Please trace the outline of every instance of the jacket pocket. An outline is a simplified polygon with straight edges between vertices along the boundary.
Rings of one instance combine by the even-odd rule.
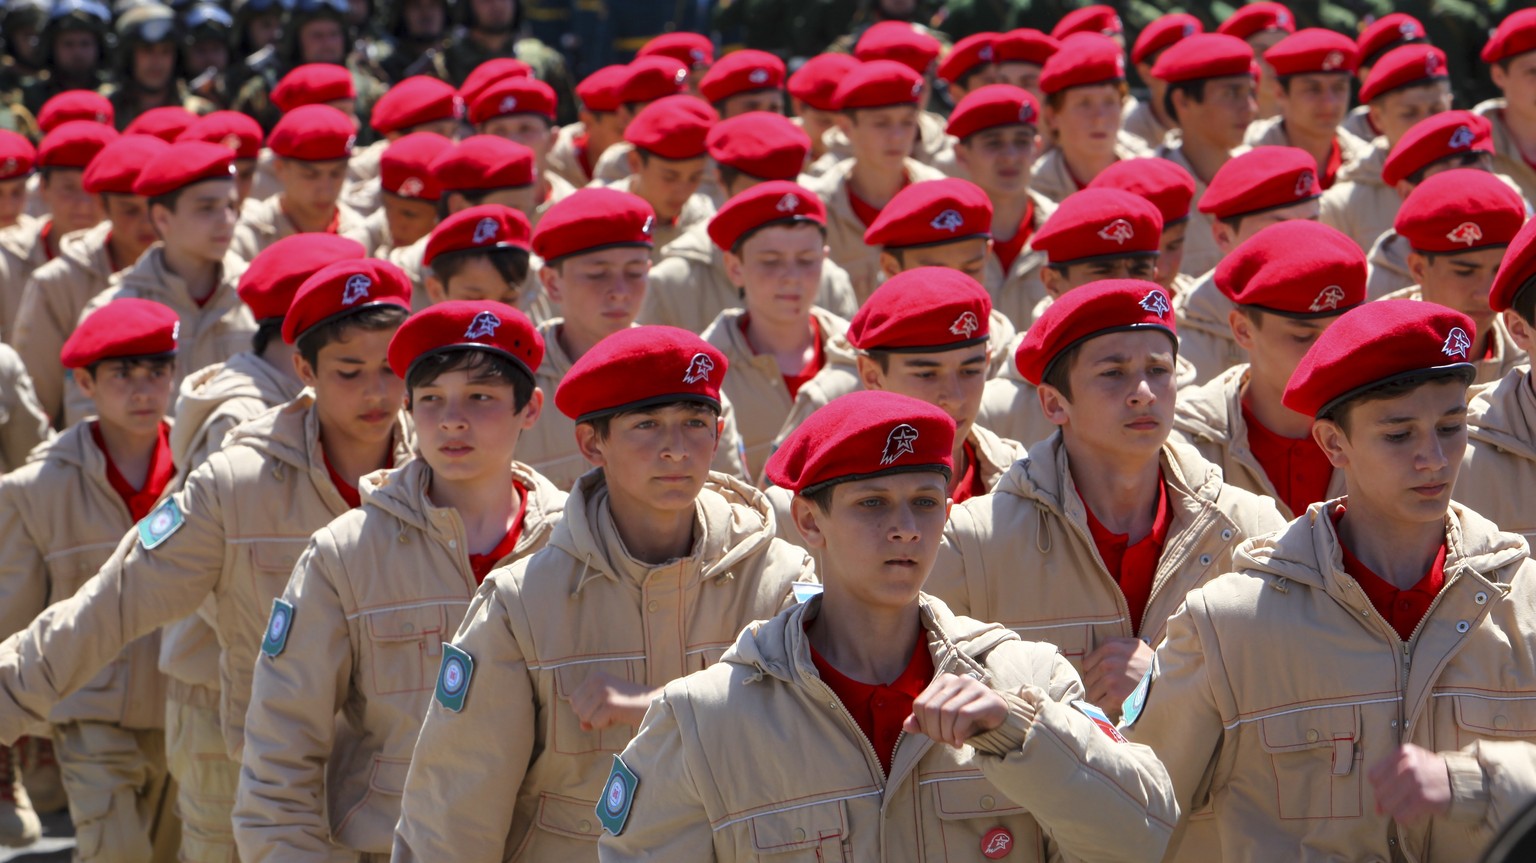
[[[251,540],[249,544],[250,587],[256,608],[260,609],[260,615],[264,624],[273,599],[283,595],[299,558],[307,546],[308,537],[291,539],[277,538]]]
[[[597,801],[586,801],[549,793],[540,793],[537,823],[541,829],[574,839],[596,842],[602,829],[596,818]]]
[[[431,689],[435,681],[446,624],[443,606],[388,609],[365,614],[365,629],[368,635],[369,665],[374,692],[383,695],[419,692]]]
[[[1358,706],[1333,706],[1300,709],[1259,720],[1260,744],[1271,759],[1277,796],[1277,812],[1280,819],[1318,819],[1359,817],[1362,813],[1362,750],[1360,745],[1361,721]]]
[[[937,843],[925,839],[928,852],[924,859],[940,861],[995,859],[1044,859],[1038,827],[1025,809],[1007,797],[979,773],[967,772],[954,775],[925,776],[921,781],[931,789],[931,804],[937,817],[939,834]],[[1033,850],[1021,856],[1013,856],[1013,851],[1020,843]]]
[[[694,672],[708,668],[717,663],[734,641],[729,642],[717,644],[696,644],[687,648],[687,667],[690,672]]]
[[[554,722],[550,744],[554,751],[561,754],[578,755],[605,752],[620,753],[635,734],[636,729],[628,725],[616,725],[600,730],[583,730],[580,718],[572,706],[571,697],[593,673],[604,673],[625,682],[633,682],[638,672],[636,661],[627,659],[601,659],[559,666],[554,669],[555,696],[553,708]]]
[[[845,801],[835,800],[827,802],[782,809],[752,817],[745,822],[747,838],[756,855],[771,856],[776,861],[841,861],[849,859],[849,833]]]
[[[1485,697],[1458,694],[1454,696],[1454,711],[1458,731],[1457,748],[1464,747],[1479,739],[1494,738],[1528,738],[1536,736],[1536,698]]]

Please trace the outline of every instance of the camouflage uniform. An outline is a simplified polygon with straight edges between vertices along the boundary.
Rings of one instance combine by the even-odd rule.
[[[536,39],[530,37],[514,38],[509,42],[510,51],[492,52],[483,50],[469,36],[466,27],[457,27],[431,60],[430,71],[425,72],[448,82],[456,87],[461,85],[468,74],[485,61],[508,56],[514,57],[532,67],[535,77],[549,84],[555,91],[557,99],[557,124],[563,125],[576,120],[574,86],[564,60],[558,52]]]
[[[117,129],[121,132],[136,118],[144,112],[163,105],[150,105],[139,103],[131,87],[123,84],[114,84],[104,88],[104,93],[114,107],[114,118]],[[166,101],[163,106],[179,105],[194,114],[201,116],[216,110],[214,103],[209,100],[191,93],[184,81],[178,80],[174,82],[172,98]]]
[[[259,69],[243,84],[233,100],[231,109],[253,116],[268,134],[283,113],[271,102],[270,93],[287,69],[280,73],[275,65]],[[368,73],[350,67],[357,95],[357,113],[361,126],[359,133],[359,143],[368,143],[372,137],[368,120],[372,106],[387,89],[386,85]]]

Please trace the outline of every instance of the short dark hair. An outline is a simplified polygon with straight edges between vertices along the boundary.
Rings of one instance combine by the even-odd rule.
[[[455,371],[466,371],[474,383],[503,381],[514,389],[514,411],[522,411],[530,401],[536,384],[524,368],[503,355],[480,349],[466,348],[446,351],[422,358],[411,367],[406,378],[408,405],[410,396],[416,389],[430,385],[443,375]]]
[[[744,174],[740,169],[721,163],[717,163],[717,172],[720,186],[722,190],[731,186]]]
[[[139,368],[147,368],[153,370],[160,370],[174,367],[177,356],[173,353],[149,356],[107,358],[91,364],[83,368],[93,380],[102,366],[120,363],[129,371]]]
[[[1529,326],[1536,326],[1536,278],[1532,278],[1524,283],[1516,292],[1512,300],[1511,309],[1517,316]]]
[[[252,352],[258,355],[263,354],[274,340],[282,340],[281,332],[284,318],[277,317],[264,319],[258,322],[257,330],[252,334]]]
[[[442,254],[435,258],[430,266],[431,273],[445,284],[452,278],[460,273],[469,262],[476,259],[487,259],[509,285],[518,286],[526,280],[530,269],[530,253],[526,250],[515,248],[499,248],[483,250],[471,249],[459,250]]]
[[[764,229],[771,227],[798,227],[804,225],[811,225],[816,226],[824,240],[827,234],[825,226],[809,220],[803,219],[791,220],[787,219],[768,222],[757,226],[742,234],[733,245],[731,252],[739,257],[746,242]],[[898,262],[900,262],[899,252],[891,252],[898,255]]]
[[[589,419],[583,422],[592,427],[598,439],[605,442],[608,438],[611,430],[611,422],[626,415],[642,412],[655,412],[674,407],[708,413],[718,419],[721,411],[716,407],[692,400],[677,400],[679,401],[661,403],[633,409],[623,410]]]
[[[1082,346],[1081,342],[1062,350],[1049,364],[1042,378],[1041,385],[1048,385],[1059,391],[1063,398],[1070,402],[1072,398],[1072,390],[1070,380],[1070,372],[1077,359]]]
[[[879,367],[882,373],[888,373],[891,359],[891,352],[886,350],[869,350],[862,352]]]
[[[1490,155],[1485,151],[1479,151],[1475,150],[1456,154],[1432,161],[1404,178],[1415,187],[1425,181],[1428,169],[1443,163],[1449,163],[1449,168],[1465,168],[1474,167],[1483,161],[1484,157]]]
[[[440,221],[447,218],[453,214],[449,204],[450,196],[457,194],[464,198],[466,202],[466,208],[481,205],[493,190],[487,189],[480,189],[466,190],[456,189],[444,191],[437,203],[437,214]]]
[[[819,485],[803,493],[798,495],[813,504],[823,513],[829,512],[835,487],[839,484],[834,482]]]
[[[1424,385],[1451,382],[1458,382],[1468,387],[1474,382],[1476,375],[1475,367],[1465,367],[1431,370],[1418,374],[1390,380],[1379,385],[1365,389],[1318,415],[1317,419],[1327,419],[1337,424],[1348,436],[1350,432],[1350,422],[1353,410],[1358,406],[1369,402],[1392,399],[1406,395]]]
[[[161,195],[155,196],[148,199],[148,208],[151,209],[156,206],[161,206],[173,212],[175,211],[183,192],[186,187],[179,187]]]
[[[1205,86],[1207,79],[1198,79],[1194,80],[1170,83],[1163,96],[1164,109],[1168,116],[1177,124],[1179,120],[1173,97],[1175,92],[1182,92],[1191,100],[1197,103],[1203,103],[1205,96]]]
[[[1046,104],[1054,111],[1059,111],[1065,102],[1067,94],[1074,87],[1068,87],[1046,95]],[[1123,98],[1129,95],[1129,88],[1125,81],[1112,82],[1117,85],[1117,89]],[[1107,81],[1101,83],[1112,83]]]
[[[372,332],[397,329],[408,315],[408,311],[398,306],[381,304],[365,307],[351,314],[322,324],[306,331],[297,338],[296,347],[300,355],[313,368],[318,366],[318,353],[326,346],[341,339],[349,331],[355,329]]]

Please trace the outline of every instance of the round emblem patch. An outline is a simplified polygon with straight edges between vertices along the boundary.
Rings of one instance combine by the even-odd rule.
[[[288,624],[288,614],[286,610],[279,607],[273,611],[272,617],[269,626],[269,637],[274,640],[280,639],[285,631]]]
[[[604,794],[604,805],[610,815],[618,816],[626,806],[627,798],[627,790],[622,776],[616,775],[611,777],[607,788]]]
[[[155,513],[150,523],[150,532],[157,535],[166,531],[171,527],[173,520],[173,516],[168,508],[162,508]]]
[[[462,689],[465,682],[465,670],[462,661],[455,657],[450,657],[445,663],[443,673],[443,690],[449,695],[457,695]]]
[[[1009,831],[1002,827],[995,827],[983,835],[981,842],[981,849],[984,857],[994,860],[1006,857],[1011,851],[1014,845],[1014,839]]]

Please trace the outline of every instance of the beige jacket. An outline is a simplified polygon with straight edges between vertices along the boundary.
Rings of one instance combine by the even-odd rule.
[[[707,221],[687,229],[661,251],[662,259],[650,270],[644,304],[638,318],[640,323],[675,326],[700,334],[725,310],[742,307],[741,291],[729,281],[725,271],[724,253],[713,243],[707,232]],[[824,260],[816,305],[846,321],[857,311],[858,305],[848,274],[832,260]]]
[[[248,263],[264,249],[277,241],[298,232],[297,228],[282,210],[278,194],[265,199],[253,201],[249,200],[243,208],[234,230],[231,252]],[[345,236],[353,234],[362,224],[364,217],[344,203],[337,202],[339,214],[336,233]]]
[[[539,324],[539,330],[545,342],[545,355],[535,375],[535,382],[545,395],[544,409],[534,427],[523,432],[518,441],[517,457],[562,490],[569,490],[593,467],[578,451],[575,435],[575,422],[554,408],[554,396],[561,380],[574,362],[560,345],[558,334],[563,319],[556,317]],[[747,478],[740,435],[737,429],[733,407],[728,398],[722,396],[722,416],[726,424],[711,468],[735,477]]]
[[[1503,113],[1506,103],[1502,97],[1484,101],[1473,108],[1473,112],[1488,119],[1492,128],[1492,140],[1495,153],[1493,163],[1495,171],[1514,180],[1523,198],[1528,201],[1536,200],[1536,170],[1523,158],[1518,144],[1504,120]]]
[[[618,185],[630,177],[628,155],[636,149],[629,142],[621,140],[611,145],[598,157],[593,167],[594,177],[589,181],[583,181],[573,186],[609,186],[623,188]],[[696,194],[703,196],[716,209],[724,203],[725,197],[716,180],[717,176],[713,159],[706,157],[704,174]]]
[[[853,212],[847,182],[854,165],[852,158],[838,163],[821,176],[806,182],[806,188],[818,195],[827,208],[827,243],[832,261],[844,269],[850,277],[858,303],[862,304],[878,285],[880,277],[879,247],[866,246],[863,239],[866,227]],[[943,172],[910,158],[904,161],[906,175],[911,183],[944,178]]]
[[[74,596],[114,551],[134,525],[127,506],[107,480],[107,458],[95,441],[87,424],[79,424],[36,452],[32,461],[0,478],[0,631],[8,635],[21,630],[51,604]],[[133,729],[164,728],[165,680],[156,668],[160,634],[151,631],[126,644],[73,694],[53,705],[46,718],[54,724],[82,721],[110,723]]]
[[[954,608],[1056,645],[1075,667],[1103,641],[1134,634],[1125,599],[1115,579],[1106,570],[1089,532],[1086,509],[1073,483],[1064,446],[1059,434],[1031,448],[1027,457],[1015,463],[991,495],[973,499],[951,509],[942,549],[926,587]],[[1270,501],[1224,483],[1220,470],[1187,447],[1169,443],[1162,450],[1162,471],[1173,516],[1139,635],[1148,645],[1160,642],[1165,624],[1189,590],[1230,569],[1234,550],[1246,539],[1279,529],[1284,523]]]
[[[361,219],[363,220],[343,235],[346,237],[362,244],[368,256],[386,260],[394,247],[384,210],[380,208]]]
[[[1046,254],[1034,250],[1027,243],[1006,273],[994,251],[987,254],[982,281],[991,296],[994,311],[1003,314],[1018,333],[1027,330],[1034,320],[1034,310],[1047,295],[1041,272],[1047,264]],[[1043,195],[1030,191],[1035,208],[1032,222],[1034,230],[1038,230],[1054,210],[1055,204]]]
[[[319,426],[309,393],[242,426],[170,497],[184,522],[153,549],[146,549],[133,531],[101,569],[74,596],[45,610],[25,630],[0,643],[0,742],[10,742],[67,695],[85,685],[133,639],[192,614],[207,600],[222,650],[220,661],[221,723],[230,757],[240,759],[252,671],[274,598],[279,597],[312,533],[349,509],[328,475],[318,441]],[[403,429],[397,433],[396,463],[410,458]]]
[[[395,861],[494,860],[544,861],[596,859],[599,828],[594,812],[613,758],[633,738],[635,728],[621,724],[598,731],[584,731],[568,700],[589,674],[600,672],[654,688],[714,664],[748,624],[773,615],[792,601],[792,582],[815,580],[810,556],[775,539],[773,513],[759,492],[716,473],[698,497],[694,550],[688,557],[653,566],[634,559],[625,549],[614,525],[602,474],[590,474],[571,494],[565,516],[543,552],[492,574],[482,586],[452,643],[475,661],[461,712],[454,712],[432,699],[405,785],[404,803],[394,846]]]
[[[714,203],[704,192],[696,192],[690,197],[675,221],[668,223],[657,218],[652,230],[652,264],[660,262],[663,256],[663,249],[695,225],[707,225],[717,209]],[[632,177],[626,176],[621,180],[611,183],[610,187],[618,191],[631,192],[633,181]]]
[[[545,158],[546,168],[562,177],[575,188],[585,187],[592,179],[583,169],[576,149],[575,140],[586,132],[584,124],[579,121],[558,129],[550,149]]]
[[[1127,101],[1122,114],[1122,131],[1139,139],[1143,149],[1150,151],[1164,144],[1171,134],[1178,137],[1178,130],[1163,125],[1151,108],[1149,102],[1131,99]]]
[[[1233,571],[1194,591],[1169,624],[1167,640],[1157,650],[1158,673],[1140,718],[1130,732],[1134,740],[1150,744],[1169,770],[1183,811],[1193,812],[1184,846],[1219,847],[1221,859],[1450,861],[1478,859],[1498,828],[1536,795],[1536,749],[1529,744],[1529,730],[1536,725],[1536,638],[1536,573],[1525,542],[1454,503],[1446,520],[1446,584],[1411,640],[1405,644],[1342,569],[1341,548],[1323,502],[1277,534],[1244,544]],[[1367,772],[1409,742],[1446,756],[1453,798],[1449,814],[1406,827],[1378,814]],[[1212,859],[1175,851],[1169,859]]]
[[[1212,269],[1199,279],[1191,290],[1178,293],[1172,298],[1179,338],[1179,357],[1195,367],[1195,384],[1203,384],[1216,378],[1228,369],[1248,361],[1247,352],[1237,344],[1231,330],[1229,315],[1237,306],[1217,288]]]
[[[1173,438],[1194,447],[1204,459],[1220,468],[1226,483],[1270,499],[1282,517],[1288,520],[1296,517],[1277,493],[1273,483],[1249,447],[1247,423],[1242,410],[1242,388],[1247,376],[1248,365],[1244,363],[1227,370],[1205,384],[1181,390],[1178,395],[1174,425]],[[1344,494],[1343,472],[1334,471],[1328,489],[1328,498]]]
[[[918,113],[918,134],[910,158],[939,171],[945,176],[966,178],[965,172],[958,164],[954,154],[954,147],[959,140],[947,134],[947,118],[930,111],[924,110]],[[832,126],[823,135],[823,142],[828,150],[817,161],[821,166],[814,165],[807,173],[817,177],[837,163],[853,157],[851,142],[839,128]]]
[[[477,588],[468,557],[464,524],[457,510],[435,506],[427,496],[433,472],[418,459],[392,471],[381,471],[362,479],[363,505],[315,532],[282,597],[294,608],[281,653],[263,652],[257,657],[238,796],[232,819],[241,861],[328,861],[333,844],[362,853],[387,854],[400,813],[400,795],[441,660],[442,644],[458,626]],[[560,519],[566,495],[524,465],[513,464],[514,477],[527,491],[526,512],[517,545],[499,566],[532,555],[547,543]]]
[[[1283,118],[1277,116],[1255,120],[1249,125],[1244,138],[1244,147],[1266,146],[1292,146],[1285,130]],[[1339,147],[1342,160],[1340,172],[1335,178],[1336,182],[1342,178],[1344,167],[1370,157],[1373,148],[1369,138],[1363,139],[1341,127],[1335,136]],[[1323,180],[1319,175],[1319,184]]]
[[[1477,375],[1475,383],[1484,384],[1497,382],[1515,369],[1529,364],[1529,357],[1516,345],[1501,315],[1494,319],[1491,336],[1492,346],[1492,356],[1476,359]],[[1416,284],[1388,294],[1380,299],[1400,299],[1423,300],[1421,288]]]
[[[1182,151],[1181,143],[1169,143],[1175,139],[1171,137],[1155,149],[1153,156],[1170,160],[1186,170],[1194,180],[1196,188],[1187,225],[1184,252],[1181,268],[1182,273],[1197,277],[1214,269],[1224,255],[1213,238],[1211,217],[1198,210],[1198,205],[1206,191],[1207,185],[1198,175]],[[1242,152],[1247,148],[1241,147],[1233,151],[1232,156]]]
[[[1367,286],[1367,298],[1371,300],[1380,299],[1392,293],[1414,285],[1415,281],[1408,268],[1408,255],[1411,249],[1407,241],[1394,230],[1388,230],[1381,235],[1371,247],[1368,253],[1369,265],[1369,274]]]
[[[364,218],[380,209],[381,175],[381,157],[392,141],[382,138],[356,151],[349,160],[346,182],[340,199]]]
[[[1335,185],[1324,192],[1320,200],[1320,221],[1343,232],[1368,252],[1383,233],[1392,230],[1402,199],[1397,190],[1384,184],[1381,173],[1388,154],[1385,138],[1377,138],[1363,158],[1341,166]]]
[[[34,447],[52,437],[53,433],[47,417],[42,410],[20,357],[7,345],[0,343],[0,476],[24,463]]]
[[[60,360],[63,344],[73,332],[90,300],[106,289],[115,271],[107,247],[112,225],[105,221],[93,228],[67,235],[60,241],[59,256],[34,270],[24,289],[14,318],[5,319],[12,324],[9,337],[28,368],[42,406],[50,417],[62,418],[66,375]]]
[[[919,734],[899,738],[889,777],[868,741],[814,666],[805,625],[821,611],[819,596],[745,630],[718,666],[669,684],[622,758],[639,778],[627,823],[619,835],[604,835],[599,846],[603,863],[646,860],[733,861],[740,860],[983,861],[999,827],[1013,839],[1005,860],[1159,861],[1177,814],[1166,774],[1147,748],[1116,741],[1070,704],[1085,695],[1079,677],[1049,644],[1026,642],[999,626],[955,615],[935,597],[921,595],[920,624],[937,673],[972,675],[1002,694],[1010,709],[1006,722],[956,750]],[[792,753],[787,769],[766,767]]]
[[[1528,493],[1536,479],[1536,396],[1530,380],[1530,370],[1527,366],[1514,369],[1494,384],[1477,388],[1468,405],[1468,429],[1469,445],[1461,465],[1453,495],[1455,500],[1494,522],[1504,531],[1521,534],[1529,541],[1536,541],[1536,507],[1531,507]]]
[[[199,305],[191,298],[185,281],[165,267],[162,247],[156,245],[147,250],[133,266],[114,278],[114,285],[89,301],[82,313],[82,318],[114,299],[132,297],[156,301],[171,308],[180,318],[175,384],[178,388],[188,375],[207,366],[222,362],[251,347],[251,338],[257,327],[253,315],[237,294],[238,282],[246,264],[232,253],[226,255],[221,266],[219,284],[205,305]],[[94,407],[72,381],[65,388],[64,424],[72,424],[94,412]]]
[[[22,223],[0,230],[0,341],[12,343],[25,287],[35,271],[50,261],[41,231],[52,222],[43,220]]]
[[[1060,147],[1054,147],[1037,157],[1031,169],[1030,187],[1032,191],[1058,205],[1067,197],[1085,187],[1073,176]],[[1150,152],[1140,137],[1120,131],[1115,142],[1114,149],[1117,158],[1122,160],[1151,156]]]

